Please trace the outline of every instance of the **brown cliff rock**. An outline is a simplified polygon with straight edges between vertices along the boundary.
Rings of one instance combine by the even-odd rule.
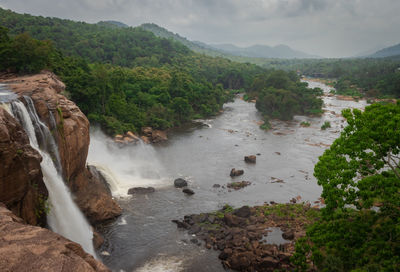
[[[4,109],[0,107],[0,202],[2,202],[17,215],[24,219],[28,223],[34,225],[45,223],[45,217],[43,213],[43,203],[39,199],[43,200],[47,198],[48,192],[43,182],[40,164],[42,158],[39,153],[30,146],[28,136],[18,122]]]
[[[92,223],[100,222],[112,218],[121,213],[121,210],[118,205],[106,191],[98,189],[102,187],[97,185],[99,181],[92,176],[86,167],[86,162],[90,140],[89,135],[89,122],[86,117],[74,103],[61,94],[66,86],[52,73],[48,72],[44,72],[40,74],[20,77],[10,77],[4,80],[0,80],[5,83],[16,93],[21,96],[25,95],[31,97],[34,103],[37,112],[42,121],[46,123],[50,130],[54,131],[59,150],[63,174],[71,190],[76,195],[76,201],[78,205]],[[55,124],[51,121],[54,116]]]
[[[95,167],[90,167],[77,176],[72,189],[75,193],[76,198],[76,202],[91,224],[95,225],[102,222],[113,219],[121,214],[122,210],[116,202],[110,196],[111,194],[108,187],[100,180],[99,173],[97,173]]]
[[[22,220],[6,209],[4,205],[0,203],[0,271],[33,271],[63,271],[80,272],[99,271],[104,272],[109,270],[105,265],[95,259],[90,255],[84,252],[81,246],[61,236],[46,229],[23,224]]]

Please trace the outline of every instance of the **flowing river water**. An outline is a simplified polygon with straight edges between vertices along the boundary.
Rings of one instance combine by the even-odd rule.
[[[184,215],[219,210],[225,203],[237,207],[244,205],[259,205],[271,201],[284,203],[299,195],[303,201],[313,202],[318,200],[321,190],[313,176],[313,168],[319,157],[339,135],[345,123],[339,112],[345,108],[364,108],[366,104],[365,100],[355,101],[338,100],[336,96],[324,95],[324,114],[320,117],[296,116],[292,122],[272,121],[273,129],[265,132],[259,128],[261,117],[257,111],[254,103],[248,103],[238,98],[233,102],[225,104],[223,113],[211,120],[203,120],[203,125],[189,127],[176,130],[170,135],[167,143],[150,146],[141,145],[120,148],[98,131],[92,131],[88,162],[100,168],[103,173],[110,176],[108,180],[112,182],[112,190],[124,210],[123,214],[118,220],[103,227],[106,242],[100,251],[103,262],[115,271],[225,271],[217,258],[218,252],[200,247],[190,242],[193,237],[176,227],[171,219],[182,219]],[[183,177],[189,181],[189,187],[195,191],[195,195],[187,196],[173,186],[173,179]],[[153,186],[157,190],[153,193],[142,195],[126,196],[127,189],[135,186]],[[231,191],[226,188],[227,182],[249,180],[251,185],[241,190]],[[232,179],[229,175],[231,168],[244,169],[244,175]],[[246,164],[243,159],[245,155],[257,154],[257,164]],[[320,87],[327,95],[331,88],[321,83],[308,81],[310,87]],[[321,125],[328,120],[332,126],[326,130],[321,130]],[[300,121],[309,121],[311,127],[300,127]],[[214,184],[224,185],[225,188],[213,188]]]

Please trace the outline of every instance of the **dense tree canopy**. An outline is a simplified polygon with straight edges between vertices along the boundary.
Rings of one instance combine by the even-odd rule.
[[[310,250],[312,254],[312,259],[319,269],[323,271],[397,271],[400,260],[400,156],[400,103],[383,105],[374,104],[366,108],[364,112],[357,110],[344,110],[342,115],[346,118],[348,125],[341,135],[321,157],[315,167],[315,175],[323,189],[322,196],[325,200],[326,206],[323,210],[323,218],[311,227],[307,234],[307,239],[298,243],[297,255],[295,256],[296,262]],[[299,266],[305,268],[304,263],[298,261]]]
[[[266,116],[266,118],[276,118],[284,120],[291,120],[295,114],[317,114],[321,112],[322,100],[316,96],[322,95],[322,90],[318,88],[313,89],[307,88],[307,83],[301,82],[298,76],[294,72],[289,73],[281,70],[277,70],[256,77],[249,91],[250,96],[257,97],[256,108]]]

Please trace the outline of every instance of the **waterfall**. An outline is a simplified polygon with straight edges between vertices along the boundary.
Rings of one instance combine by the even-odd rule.
[[[13,115],[18,119],[28,135],[31,146],[37,150],[41,155],[43,159],[41,165],[44,181],[49,194],[50,213],[47,216],[48,224],[53,231],[71,240],[80,244],[86,252],[91,254],[96,257],[92,242],[93,234],[90,226],[72,198],[69,190],[65,184],[61,175],[61,165],[57,146],[51,133],[45,124],[41,122],[37,114],[30,97],[24,97],[27,103],[28,107],[18,100],[11,102]]]
[[[108,183],[113,196],[121,197],[128,196],[127,191],[133,187],[146,187],[150,186],[158,188],[167,186],[171,184],[170,180],[167,175],[165,170],[157,157],[156,151],[151,145],[147,145],[140,141],[135,146],[128,146],[121,148],[107,137],[100,131],[91,131],[91,141],[89,149],[88,160],[89,164],[94,165]]]

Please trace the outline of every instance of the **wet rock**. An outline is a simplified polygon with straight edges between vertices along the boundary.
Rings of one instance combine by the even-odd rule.
[[[128,194],[130,195],[137,194],[146,194],[155,192],[155,189],[152,187],[133,187],[135,188],[131,188],[128,190]]]
[[[244,206],[240,208],[236,210],[235,210],[233,214],[240,217],[247,218],[251,215],[251,211],[249,207],[250,206]]]
[[[195,225],[191,227],[188,233],[191,234],[196,234],[200,232],[201,231],[201,227],[197,225]]]
[[[139,141],[140,139],[139,137],[132,132],[130,131],[129,130],[126,134],[126,136],[136,141]]]
[[[153,129],[150,127],[143,127],[141,130],[141,131],[144,136],[151,137],[153,132]]]
[[[146,136],[141,136],[140,139],[144,142],[142,143],[148,144],[152,143],[151,142],[150,138]]]
[[[232,170],[231,168],[230,175],[232,177],[239,176],[244,174],[244,170],[236,170],[234,167]]]
[[[93,231],[93,244],[95,248],[95,249],[99,249],[103,244],[104,243],[104,239],[101,234],[100,235],[97,231]]]
[[[196,193],[192,190],[188,188],[186,188],[182,190],[182,192],[188,195],[192,195]]]
[[[158,130],[154,130],[151,135],[152,139],[152,142],[155,143],[166,141],[168,140],[168,139],[167,135],[165,131]]]
[[[296,237],[295,236],[293,231],[289,231],[282,233],[282,237],[287,240],[292,240]]]
[[[170,220],[174,223],[178,225],[177,226],[178,228],[189,229],[191,226],[185,222],[184,222],[177,220]]]
[[[227,184],[227,187],[230,188],[237,190],[241,189],[250,185],[252,183],[248,181],[242,181],[240,182],[232,182]]]
[[[43,181],[40,163],[43,159],[38,152],[30,146],[29,140],[25,131],[16,119],[15,119],[4,109],[0,107],[0,202],[2,202],[18,216],[22,217],[28,223],[34,225],[45,225],[46,219],[45,213],[39,215],[35,212],[40,209],[39,196],[46,200],[48,193]]]
[[[213,188],[220,188],[222,186],[219,184],[215,184],[214,183]]]
[[[248,163],[256,163],[256,156],[254,155],[248,155],[250,156],[245,156],[244,159],[245,162]]]
[[[187,186],[188,185],[187,181],[181,178],[178,178],[174,180],[174,186],[177,188],[182,188]]]

